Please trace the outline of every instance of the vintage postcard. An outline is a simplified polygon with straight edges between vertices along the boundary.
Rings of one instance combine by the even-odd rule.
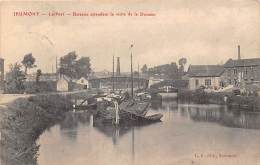
[[[54,1],[50,0],[40,1],[7,1],[0,1],[0,165],[169,165],[260,165],[260,0],[118,0]]]

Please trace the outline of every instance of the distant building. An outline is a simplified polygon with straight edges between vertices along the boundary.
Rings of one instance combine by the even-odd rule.
[[[57,91],[58,91],[62,92],[69,91],[69,81],[65,76],[61,76],[57,82]]]
[[[207,88],[215,88],[215,89],[220,87],[223,85],[221,79],[221,75],[222,75],[224,71],[224,67],[220,65],[190,65],[188,71],[187,76],[188,74],[189,85],[188,85],[190,90],[194,90],[199,88],[202,86],[203,86]]]
[[[80,89],[87,89],[91,86],[89,86],[89,82],[87,78],[86,77],[82,77],[76,81],[76,85],[77,87],[75,88]]]
[[[4,90],[4,59],[0,58],[0,94],[1,92],[2,91]]]
[[[224,73],[222,77],[223,80],[226,85],[231,85],[240,86],[244,84],[251,83],[259,83],[260,81],[260,58],[254,58],[250,59],[236,59],[238,60],[229,59],[224,65]]]
[[[89,80],[89,84],[90,88],[103,89],[112,89],[113,85],[113,81],[114,83],[115,90],[129,90],[131,87],[131,78],[130,76],[126,76],[120,75],[122,76],[115,76],[114,78],[110,76],[109,77],[95,78],[90,78]],[[148,82],[150,81],[144,78],[139,77],[134,77],[133,80],[133,86],[135,89],[140,88],[140,89],[144,89],[148,87]]]
[[[61,92],[65,92],[74,90],[76,85],[76,81],[72,79],[65,75],[59,75],[58,77],[56,89],[57,89],[57,91]]]
[[[36,79],[36,73],[32,74],[30,74],[26,75],[25,86],[27,92],[34,92],[37,90],[38,92],[42,92],[61,91],[71,91],[75,89],[77,84],[76,81],[64,75],[59,75],[55,73],[44,73],[39,77],[39,81],[37,84]],[[77,88],[79,89],[83,89],[83,85],[81,88]]]

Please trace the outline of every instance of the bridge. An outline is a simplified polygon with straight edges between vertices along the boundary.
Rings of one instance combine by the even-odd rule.
[[[131,88],[131,76],[116,76],[114,77],[110,76],[106,76],[108,77],[96,78],[89,79],[89,82],[90,88],[105,89],[112,89],[113,87],[113,81],[114,83],[114,88],[117,90],[122,90],[126,89]],[[148,87],[149,80],[147,79],[142,77],[138,77],[134,76],[133,79],[133,87],[136,88],[144,89]]]
[[[151,89],[158,89],[163,87],[168,86],[178,89],[180,89],[187,88],[188,86],[188,80],[163,80],[163,81],[156,83],[150,86]]]

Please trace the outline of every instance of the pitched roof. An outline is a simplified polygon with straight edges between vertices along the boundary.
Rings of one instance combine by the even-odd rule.
[[[216,77],[220,76],[223,72],[224,71],[224,67],[221,65],[190,65],[188,71],[188,76],[191,77]]]
[[[237,60],[229,59],[224,65],[224,67],[228,68],[231,67],[248,66],[256,66],[260,65],[260,58],[254,58],[250,59],[243,59]]]

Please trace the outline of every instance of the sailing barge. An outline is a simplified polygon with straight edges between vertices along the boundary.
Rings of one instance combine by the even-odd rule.
[[[123,125],[138,125],[147,124],[155,122],[160,122],[163,115],[162,114],[158,114],[147,116],[148,108],[150,104],[149,102],[140,102],[132,100],[128,100],[123,102],[119,105],[115,102],[113,102],[114,106],[108,106],[98,110],[97,114],[95,116],[94,124]]]

